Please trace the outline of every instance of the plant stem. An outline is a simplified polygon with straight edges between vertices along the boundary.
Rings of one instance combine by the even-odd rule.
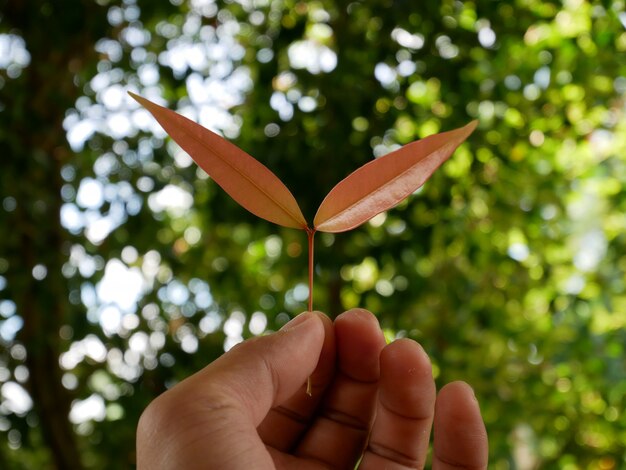
[[[308,246],[308,257],[309,291],[308,307],[308,311],[312,311],[313,307],[313,287],[314,265],[314,239],[315,229],[311,229],[307,228]]]
[[[312,311],[313,307],[313,287],[314,265],[314,235],[316,230],[307,227],[306,229],[308,241],[308,265],[309,285],[308,312]],[[307,379],[306,393],[310,398],[312,395],[312,380],[310,375]]]

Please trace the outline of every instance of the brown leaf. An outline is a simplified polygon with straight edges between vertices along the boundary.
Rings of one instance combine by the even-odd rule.
[[[275,174],[257,160],[233,144],[218,135],[177,113],[154,103],[133,93],[128,93],[152,114],[174,141],[193,158],[196,163],[239,204],[257,216],[280,225],[301,229],[307,229],[307,223],[293,195]]]
[[[412,143],[362,166],[336,185],[325,198],[319,208],[314,220],[315,230],[325,232],[342,232],[355,228],[378,214],[395,206],[419,188],[432,174],[476,128],[478,121],[473,121],[462,128],[430,136]]]

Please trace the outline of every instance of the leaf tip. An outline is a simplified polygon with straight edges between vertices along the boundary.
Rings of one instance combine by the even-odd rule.
[[[140,95],[135,93],[131,91],[127,91],[127,94],[143,107],[147,109],[150,104],[152,104],[150,101]]]
[[[131,91],[127,91],[127,94],[131,97],[137,101],[138,101],[142,98],[139,95]]]
[[[470,134],[476,129],[479,123],[479,121],[478,119],[474,119],[465,126],[469,131]]]

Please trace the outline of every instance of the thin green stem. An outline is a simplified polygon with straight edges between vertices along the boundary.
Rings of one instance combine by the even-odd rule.
[[[315,229],[311,229],[307,228],[308,246],[308,260],[309,288],[308,311],[312,311],[313,307],[313,287],[314,265],[314,239]]]
[[[308,241],[308,263],[309,287],[308,310],[309,312],[313,310],[313,287],[314,265],[314,235],[316,231],[313,227],[313,229],[307,227],[306,229]],[[310,398],[312,395],[312,380],[310,376],[307,378],[306,393]]]

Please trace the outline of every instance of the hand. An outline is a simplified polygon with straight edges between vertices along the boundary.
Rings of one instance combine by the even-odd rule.
[[[245,341],[202,370],[157,398],[143,413],[137,430],[137,461],[139,469],[350,469],[362,458],[359,469],[404,469],[423,468],[427,453],[431,426],[434,420],[433,469],[485,469],[487,464],[487,436],[477,402],[470,387],[457,381],[442,388],[437,397],[428,356],[416,342],[404,338],[387,345],[376,318],[368,311],[356,309],[340,315],[334,323],[322,313],[312,312],[300,314],[277,333]],[[311,379],[311,397],[306,392],[307,377]]]

